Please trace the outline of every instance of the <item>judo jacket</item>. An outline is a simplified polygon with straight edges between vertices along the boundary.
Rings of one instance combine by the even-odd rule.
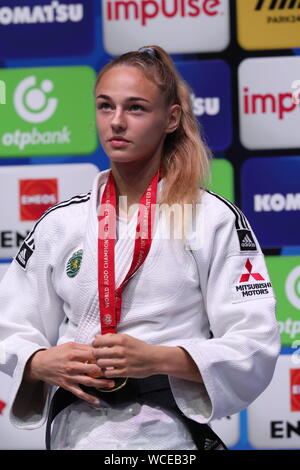
[[[261,394],[271,381],[280,349],[279,333],[275,315],[275,297],[260,246],[245,216],[234,204],[211,192],[199,190],[199,204],[184,238],[170,237],[166,211],[157,211],[151,248],[146,260],[124,288],[121,318],[117,333],[127,334],[154,345],[180,346],[188,352],[196,364],[203,379],[203,384],[169,376],[170,386],[177,405],[187,417],[203,424],[242,411]],[[52,388],[49,384],[30,385],[23,380],[24,366],[35,351],[71,341],[90,344],[100,329],[97,273],[97,209],[108,175],[107,170],[100,173],[95,180],[92,191],[51,207],[34,226],[7,271],[0,285],[0,370],[12,376],[10,400],[10,420],[16,427],[31,429],[41,426],[46,420]],[[152,439],[152,449],[195,448],[191,440],[174,417],[165,414],[163,410],[130,404],[122,410],[112,410],[103,404],[98,407],[80,401],[62,412],[63,418],[56,417],[56,448],[124,448],[124,440],[130,448],[140,448]],[[128,221],[118,219],[119,232],[115,247],[115,270],[116,288],[121,284],[131,264],[137,218],[136,214]],[[157,189],[159,195],[164,183],[162,178]],[[152,427],[158,431],[153,438]]]

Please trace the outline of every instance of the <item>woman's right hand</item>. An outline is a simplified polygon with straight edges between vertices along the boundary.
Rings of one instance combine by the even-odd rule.
[[[113,380],[89,377],[92,375],[101,375],[101,369],[97,364],[92,363],[95,359],[93,353],[93,346],[72,342],[64,344],[35,352],[27,362],[24,373],[24,379],[30,383],[41,381],[64,388],[74,394],[80,399],[84,400],[92,404],[98,404],[99,400],[93,396],[83,391],[79,385],[80,384],[90,387],[110,389],[114,384]],[[113,385],[109,386],[110,382]]]

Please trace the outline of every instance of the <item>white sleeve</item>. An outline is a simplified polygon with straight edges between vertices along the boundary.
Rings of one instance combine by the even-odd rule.
[[[51,279],[52,275],[51,258],[51,244],[45,234],[39,232],[39,227],[30,239],[30,245],[27,238],[12,262],[0,284],[0,340],[1,356],[0,370],[12,377],[12,384],[9,403],[11,423],[18,427],[32,429],[43,425],[45,420],[49,403],[50,385],[41,382],[35,385],[31,385],[23,381],[24,368],[28,360],[35,351],[42,349],[46,349],[56,344],[59,327],[64,318],[62,305],[62,301],[54,290]]]
[[[203,384],[180,379],[173,377],[169,377],[171,387],[177,404],[186,415],[198,422],[206,423],[211,420],[234,414],[244,409],[260,395],[271,381],[280,349],[280,337],[275,314],[275,299],[262,252],[247,220],[243,219],[248,226],[248,230],[237,231],[236,219],[229,210],[212,231],[205,234],[211,238],[205,241],[202,249],[192,251],[197,264],[206,313],[212,334],[212,339],[200,339],[180,340],[177,345],[185,349],[194,360],[203,378]]]

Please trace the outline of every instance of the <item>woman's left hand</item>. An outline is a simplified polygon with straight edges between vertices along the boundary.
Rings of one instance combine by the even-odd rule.
[[[92,344],[97,365],[102,368],[103,374],[106,378],[123,377],[144,378],[157,373],[157,365],[159,361],[157,354],[160,348],[125,334],[115,334],[109,333],[104,335],[98,334],[95,338]]]

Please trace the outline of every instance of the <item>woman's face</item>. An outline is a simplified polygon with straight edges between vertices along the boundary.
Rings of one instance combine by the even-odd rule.
[[[179,104],[166,108],[163,97],[155,83],[148,80],[138,68],[131,66],[115,66],[103,75],[96,88],[96,102],[97,108],[96,119],[100,142],[107,156],[114,162],[134,162],[156,158],[160,160],[162,148],[166,134],[175,130],[178,125],[180,113]]]

